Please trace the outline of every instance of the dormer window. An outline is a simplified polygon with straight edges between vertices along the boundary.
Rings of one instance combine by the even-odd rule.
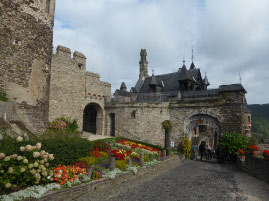
[[[50,6],[51,0],[46,0],[46,12],[49,13],[50,11]]]

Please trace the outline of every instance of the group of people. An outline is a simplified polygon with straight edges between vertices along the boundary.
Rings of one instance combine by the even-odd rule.
[[[210,160],[214,157],[212,156],[215,155],[215,151],[210,145],[206,145],[206,143],[204,140],[199,146],[199,147],[198,149],[198,145],[192,145],[192,158],[193,160],[197,160],[198,150],[200,154],[200,160],[202,160],[205,155],[207,155],[207,159]]]

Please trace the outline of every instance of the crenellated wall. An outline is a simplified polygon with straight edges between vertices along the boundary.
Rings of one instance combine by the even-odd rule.
[[[102,117],[105,116],[104,103],[105,105],[105,97],[110,96],[111,90],[111,86],[109,83],[100,81],[100,75],[86,71],[86,57],[82,53],[75,51],[72,58],[71,55],[71,50],[68,48],[62,46],[58,46],[57,49],[56,54],[53,55],[52,60],[51,76],[50,87],[50,97],[49,116],[49,120],[51,121],[59,117],[67,117],[78,120],[80,130],[82,130],[83,120],[83,112],[86,105],[90,103],[94,103],[100,106],[101,110],[98,110],[98,117]],[[98,128],[97,130],[98,134],[103,134],[104,130],[104,118],[99,118]]]
[[[41,4],[41,1],[25,0],[9,1],[11,0],[0,0],[0,56],[0,91],[5,91],[10,101],[16,104],[17,112],[27,128],[35,133],[41,133],[47,128],[48,112],[48,101],[49,90],[50,70],[52,51],[53,29],[55,1],[50,1],[50,11],[46,12],[44,4]]]

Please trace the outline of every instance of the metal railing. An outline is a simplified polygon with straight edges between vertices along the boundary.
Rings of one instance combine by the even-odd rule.
[[[141,102],[150,103],[166,102],[173,101],[188,100],[192,99],[203,98],[212,98],[219,97],[219,90],[217,89],[209,89],[211,90],[195,91],[189,91],[181,93],[177,91],[168,92],[162,93],[131,93],[127,96],[111,94],[111,96],[110,97],[106,97],[106,102],[116,102],[123,103],[134,102],[138,102],[143,103]]]

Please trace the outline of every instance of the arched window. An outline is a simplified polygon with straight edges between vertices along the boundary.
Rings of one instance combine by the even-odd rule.
[[[50,6],[51,0],[46,0],[46,12],[49,13],[50,11]]]

